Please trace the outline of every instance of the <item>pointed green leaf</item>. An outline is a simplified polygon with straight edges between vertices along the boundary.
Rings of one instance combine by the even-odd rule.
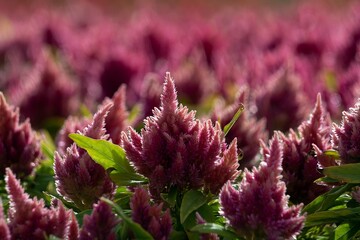
[[[360,230],[360,223],[343,223],[336,228],[334,232],[334,239],[337,240],[346,240],[351,239],[357,232],[359,228]]]
[[[126,157],[125,152],[121,147],[108,141],[100,139],[94,139],[78,134],[70,134],[69,137],[81,148],[85,149],[92,159],[96,162],[102,166],[107,170],[111,169],[110,176],[115,183],[120,186],[125,186],[125,185],[141,183],[147,180],[144,177],[136,173],[135,169],[130,164]]]
[[[199,191],[195,190],[188,190],[190,191],[186,192],[183,198],[180,209],[180,220],[182,224],[184,223],[187,218],[191,213],[199,208],[207,202],[207,200],[205,196]]]
[[[113,202],[108,199],[102,197],[100,200],[105,202],[114,208],[115,212],[120,216],[127,226],[134,234],[136,239],[152,240],[153,238],[149,232],[142,228],[142,226],[132,220],[132,219],[125,215],[125,214],[121,208],[121,207],[113,203]]]
[[[333,166],[324,168],[323,173],[325,175],[331,178],[348,183],[360,183],[360,163],[355,163],[353,164],[346,164],[338,166]]]
[[[206,224],[201,224],[197,225],[191,229],[191,231],[201,233],[214,233],[227,238],[232,239],[239,239],[239,237],[232,231],[221,225],[213,223],[204,223]]]
[[[360,207],[356,207],[358,208],[347,208],[332,210],[326,211],[316,212],[307,216],[306,219],[305,223],[305,227],[310,227],[319,225],[337,223],[345,221],[358,220],[360,219]]]
[[[323,211],[328,209],[333,206],[334,206],[335,200],[344,193],[348,191],[354,186],[356,186],[353,184],[347,184],[345,185],[336,187],[332,189],[326,193],[319,196],[303,208],[302,212],[306,212],[309,214],[319,211]]]
[[[225,126],[223,130],[224,131],[224,135],[225,137],[236,122],[240,116],[241,114],[244,110],[244,105],[242,104],[241,103],[237,111],[230,122],[226,125]]]

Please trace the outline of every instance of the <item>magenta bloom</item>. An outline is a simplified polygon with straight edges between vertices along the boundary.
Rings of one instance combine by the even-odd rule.
[[[255,157],[258,153],[260,149],[260,139],[264,141],[268,140],[268,135],[266,129],[266,123],[265,119],[258,120],[251,114],[250,110],[252,107],[252,103],[249,102],[249,98],[248,94],[249,90],[246,86],[239,91],[239,92],[233,104],[225,108],[224,106],[218,106],[213,113],[211,117],[213,121],[219,121],[222,127],[230,122],[240,106],[240,104],[244,104],[245,110],[241,114],[239,118],[231,129],[228,133],[226,137],[226,142],[229,143],[235,138],[237,138],[237,147],[241,150],[242,154],[242,160],[241,158],[240,163],[241,168],[252,167],[255,163]]]
[[[171,186],[176,186],[180,190],[192,188],[197,189],[202,188],[213,193],[217,193],[226,182],[235,178],[238,174],[237,167],[238,167],[237,156],[236,139],[232,142],[228,149],[219,124],[213,125],[210,120],[203,122],[194,119],[195,111],[188,112],[187,108],[178,104],[174,82],[168,72],[161,97],[161,109],[155,108],[153,112],[154,116],[148,117],[145,121],[145,126],[140,135],[131,128],[127,134],[122,134],[123,146],[129,159],[135,166],[138,172],[149,178],[149,185],[151,194],[155,197],[160,197],[160,193],[168,191]]]
[[[162,203],[158,205],[155,204],[151,206],[150,203],[150,197],[147,191],[141,188],[136,188],[133,196],[131,200],[130,206],[132,210],[132,219],[139,224],[153,236],[155,240],[164,240],[169,239],[170,234],[172,230],[172,222],[169,209],[162,213]]]
[[[360,128],[360,98],[356,103],[354,107],[349,109],[348,111],[344,111],[342,121],[340,125],[334,125],[333,138],[334,147],[338,150],[341,157],[342,163],[346,164],[347,163],[352,163],[360,161],[360,132],[359,134]]]
[[[113,213],[111,208],[106,202],[100,201],[94,205],[93,211],[91,215],[85,215],[83,219],[83,224],[82,228],[80,232],[80,240],[90,240],[94,239],[101,240],[115,240],[116,238],[115,228],[119,221],[118,217]]]
[[[103,167],[92,160],[85,150],[78,148],[74,142],[67,150],[66,155],[61,155],[57,152],[55,152],[55,163],[54,161],[55,178],[57,190],[66,200],[74,202],[80,209],[90,209],[95,202],[102,196],[111,197],[115,189],[115,185],[108,176]],[[105,133],[104,125],[107,113],[111,107],[111,105],[106,105],[95,114],[92,123],[82,131],[83,135],[96,139],[106,139],[109,137]]]
[[[295,205],[288,208],[288,198],[285,194],[286,188],[285,184],[281,179],[283,153],[281,143],[276,135],[270,144],[270,149],[263,149],[264,160],[258,168],[253,168],[252,172],[246,169],[245,174],[237,190],[228,182],[223,188],[220,194],[220,200],[222,215],[227,219],[229,224],[242,236],[244,236],[248,239],[267,239],[271,240],[284,239],[288,239],[299,234],[305,220],[304,216],[300,216],[300,213],[302,205]]]
[[[11,238],[10,231],[5,218],[3,210],[3,205],[1,201],[0,203],[0,239],[5,240],[10,240]]]
[[[106,98],[102,105],[104,106],[112,103],[112,107],[109,111],[105,119],[105,128],[107,133],[114,144],[121,144],[121,133],[129,124],[127,120],[128,116],[128,113],[126,109],[126,85],[121,85],[112,98],[113,99]]]
[[[329,187],[315,183],[314,181],[323,176],[318,170],[319,166],[326,166],[333,165],[332,159],[328,159],[321,156],[323,151],[331,149],[330,132],[331,134],[331,121],[328,113],[323,109],[320,94],[318,94],[316,105],[308,120],[303,122],[298,128],[299,134],[298,136],[292,129],[287,136],[279,132],[280,137],[283,141],[284,145],[283,175],[287,188],[287,194],[289,194],[292,202],[297,203],[302,202],[307,203],[323,193],[329,190]]]
[[[66,209],[59,200],[55,200],[52,205],[53,205],[50,209],[46,208],[42,199],[38,200],[36,198],[32,199],[25,193],[19,182],[15,177],[10,169],[7,169],[6,176],[6,188],[9,195],[10,203],[8,214],[9,227],[12,239],[47,239],[48,236],[53,235],[63,239],[67,239],[68,228],[71,224],[71,211]]]
[[[4,96],[0,91],[0,173],[2,177],[5,173],[5,168],[9,167],[14,172],[19,175],[20,178],[24,178],[32,173],[34,169],[38,164],[41,155],[40,142],[32,128],[28,119],[24,123],[19,123],[19,109],[7,104]]]

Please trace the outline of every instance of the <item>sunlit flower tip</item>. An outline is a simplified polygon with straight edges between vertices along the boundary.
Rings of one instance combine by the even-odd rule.
[[[155,240],[169,239],[170,234],[172,230],[172,222],[170,212],[168,208],[165,212],[162,212],[162,204],[156,205],[158,204],[150,205],[150,197],[148,193],[145,189],[140,188],[136,188],[133,196],[131,199],[130,206],[132,210],[132,219],[139,224],[153,236]]]
[[[100,201],[94,205],[93,211],[91,215],[85,215],[83,219],[83,224],[82,228],[80,232],[80,240],[104,239],[115,240],[116,236],[115,228],[120,221],[120,220],[112,211],[111,206],[106,203],[102,201]]]
[[[288,208],[288,198],[285,194],[285,184],[281,180],[282,149],[280,141],[276,135],[270,143],[270,147],[263,150],[264,155],[264,160],[258,168],[253,168],[252,172],[246,169],[238,190],[233,187],[230,182],[226,183],[222,189],[220,195],[221,213],[228,221],[229,225],[235,229],[239,234],[243,236],[261,239],[289,239],[299,234],[303,226],[304,216],[300,216],[302,205],[295,205]]]
[[[3,209],[3,205],[1,199],[0,200],[0,239],[6,240],[10,240],[11,238],[10,231],[6,221],[6,219],[4,215]]]
[[[218,240],[219,238],[217,234],[213,233],[208,233],[210,234],[200,234],[200,239],[203,240]],[[197,224],[205,224],[206,222],[198,212],[196,212],[196,218]]]
[[[87,126],[91,123],[91,119],[87,118],[81,118],[70,116],[65,121],[62,127],[57,135],[55,142],[56,142],[57,150],[62,156],[66,153],[66,149],[72,145],[73,141],[73,140],[69,138],[68,134],[73,133],[78,133],[76,132],[81,131]]]
[[[70,211],[65,210],[65,208],[62,203],[58,200],[53,201],[52,207],[50,209],[45,207],[44,201],[42,199],[38,200],[36,198],[30,199],[28,194],[25,193],[19,182],[15,177],[10,169],[6,169],[6,189],[8,193],[10,202],[9,206],[8,215],[9,222],[8,225],[13,239],[22,239],[25,235],[30,239],[47,239],[48,236],[53,235],[60,238],[66,238],[66,229],[70,222]]]
[[[108,114],[109,110],[113,107],[113,103],[108,103],[103,106],[97,111],[93,117],[92,123],[83,129],[82,134],[83,134],[88,137],[95,139],[107,139],[109,135],[106,135],[105,122],[105,120]]]
[[[67,240],[78,240],[79,238],[79,228],[77,220],[75,215],[74,212],[71,212],[71,216],[70,214],[71,219],[69,224],[68,225],[66,230],[66,234]]]
[[[350,108],[348,111],[344,111],[342,115],[343,115],[342,120],[340,125],[334,124],[332,139],[334,146],[339,152],[341,159],[342,164],[358,162],[360,161],[360,133],[359,135],[360,129],[360,99],[358,99],[354,107]]]
[[[299,127],[299,131],[305,143],[307,148],[311,148],[311,145],[314,144],[318,146],[322,150],[326,150],[331,148],[331,126],[332,122],[329,114],[324,109],[321,98],[320,92],[317,96],[317,99],[315,107],[310,116],[308,121],[304,121]]]
[[[19,175],[21,179],[31,174],[36,166],[37,166],[41,156],[40,141],[31,127],[30,122],[28,119],[21,123],[19,123],[19,109],[12,106],[7,103],[3,94],[0,91],[0,160],[1,158],[0,167],[0,175],[5,175],[5,168],[11,167],[12,171]]]
[[[105,123],[106,133],[109,134],[110,138],[114,144],[120,144],[121,140],[121,133],[128,125],[127,119],[128,117],[128,113],[126,109],[126,85],[121,85],[121,86],[114,95],[111,99],[105,99],[102,105],[105,106],[110,103],[114,104],[113,105],[105,119]]]
[[[176,110],[178,106],[177,94],[174,81],[170,74],[170,72],[166,72],[165,82],[163,88],[163,92],[161,95],[161,111],[162,109],[164,115],[171,114],[173,114]]]

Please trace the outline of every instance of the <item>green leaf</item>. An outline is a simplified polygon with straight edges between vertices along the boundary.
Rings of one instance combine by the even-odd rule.
[[[175,206],[178,194],[177,187],[173,186],[172,186],[169,191],[170,192],[165,194],[161,194],[162,199],[170,205],[170,207],[174,207]]]
[[[199,191],[195,190],[188,190],[190,191],[186,192],[183,198],[180,209],[180,220],[182,224],[184,223],[187,218],[191,213],[199,208],[207,202],[207,200],[205,196]]]
[[[339,196],[348,191],[353,187],[356,185],[352,184],[347,184],[345,185],[336,187],[324,194],[319,196],[303,208],[302,212],[306,212],[309,214],[319,211],[323,211],[328,209],[333,206],[334,206],[335,201]]]
[[[48,131],[44,130],[41,133],[41,149],[44,154],[47,158],[52,160],[55,152],[56,148],[51,136]]]
[[[110,170],[110,176],[115,183],[119,186],[126,186],[146,182],[146,178],[136,173],[135,169],[130,164],[126,157],[125,151],[119,146],[108,141],[100,139],[94,139],[78,134],[71,133],[69,136],[78,146],[86,150],[87,152],[93,160],[102,166],[107,170]]]
[[[134,234],[136,239],[142,239],[146,240],[149,239],[149,240],[153,239],[153,238],[149,232],[142,228],[142,226],[132,220],[132,219],[125,215],[125,214],[121,208],[108,199],[101,197],[100,200],[105,202],[114,208],[115,212],[119,215],[127,226]]]
[[[335,230],[334,235],[334,239],[337,240],[344,240],[351,239],[357,232],[360,227],[360,223],[342,223],[344,224],[340,224]]]
[[[335,159],[340,159],[340,153],[339,155],[338,151],[334,150],[330,149],[332,150],[326,150],[321,154],[323,155],[331,157]]]
[[[215,233],[221,236],[231,239],[239,239],[239,237],[232,231],[221,225],[213,223],[204,223],[206,224],[201,224],[194,226],[191,230],[191,231],[201,233]]]
[[[244,110],[244,105],[242,104],[241,103],[237,111],[230,122],[226,125],[225,126],[223,132],[224,130],[224,135],[225,137],[236,122],[240,116],[241,114]]]
[[[360,163],[355,163],[353,164],[348,164],[337,166],[333,166],[324,168],[323,173],[325,175],[331,178],[348,183],[360,183]]]
[[[356,208],[348,208],[340,209],[325,211],[316,212],[307,216],[306,219],[305,223],[305,227],[309,227],[326,224],[337,223],[344,221],[359,220],[360,218],[360,207]]]
[[[181,231],[177,231],[173,230],[170,234],[170,235],[169,239],[174,240],[181,240],[186,239],[187,236],[185,232]]]

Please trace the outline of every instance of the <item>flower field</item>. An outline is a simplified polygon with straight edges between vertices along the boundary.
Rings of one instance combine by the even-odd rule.
[[[246,240],[269,239],[335,240],[360,239],[360,5],[355,1],[307,1],[274,5],[229,4],[171,3],[128,3],[120,6],[81,2],[62,4],[33,3],[14,8],[11,4],[0,2],[0,239],[88,240],[143,239],[233,239]]]

